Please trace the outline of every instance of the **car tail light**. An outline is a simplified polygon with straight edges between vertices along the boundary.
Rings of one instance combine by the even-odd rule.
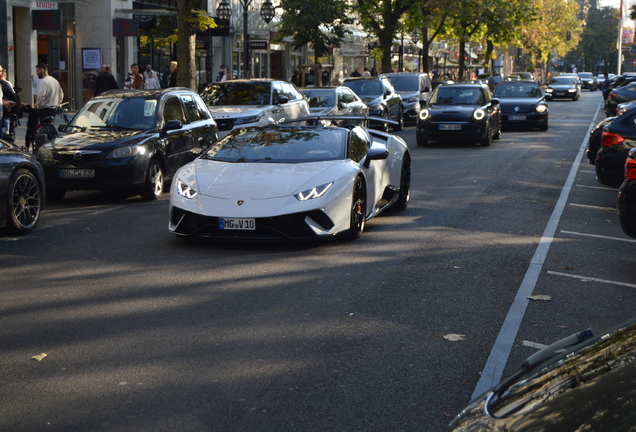
[[[625,168],[625,179],[633,180],[636,179],[636,159],[632,158],[633,157],[628,157],[626,161]]]
[[[608,132],[603,132],[601,138],[601,140],[602,146],[606,147],[610,147],[618,144],[624,141],[624,138],[620,135]]]
[[[613,98],[616,97],[616,94],[612,93],[610,93],[607,98],[608,100]]]

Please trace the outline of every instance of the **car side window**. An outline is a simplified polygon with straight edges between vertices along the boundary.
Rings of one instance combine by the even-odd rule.
[[[199,110],[195,101],[192,96],[188,95],[182,95],[180,96],[185,108],[190,122],[195,122],[201,120]]]
[[[180,121],[183,125],[187,122],[179,100],[176,96],[171,96],[165,101],[162,113],[163,121],[164,126],[168,122],[174,120]]]
[[[201,97],[197,95],[193,97],[196,102],[199,113],[199,117],[202,119],[209,119],[212,117],[207,107]]]
[[[348,152],[348,157],[355,162],[359,162],[366,156],[368,149],[370,145],[368,137],[361,128],[353,128],[350,133],[350,144]]]
[[[281,82],[283,94],[287,96],[290,101],[295,100],[302,99],[302,95],[294,89],[293,85],[289,83],[283,82],[282,84]]]
[[[344,88],[340,89],[338,89],[338,100],[339,104],[341,102],[349,104],[350,103],[354,101],[354,100],[352,96],[349,91],[344,90]]]
[[[279,103],[279,99],[281,96],[285,96],[285,92],[284,91],[281,83],[274,83],[273,86],[273,92],[272,103],[275,104]]]

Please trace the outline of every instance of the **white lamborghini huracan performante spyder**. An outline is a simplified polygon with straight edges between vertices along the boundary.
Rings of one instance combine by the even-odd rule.
[[[169,231],[175,235],[233,239],[314,239],[342,234],[355,239],[363,232],[366,221],[390,206],[401,210],[407,207],[410,196],[410,155],[406,144],[400,137],[358,126],[343,127],[279,124],[251,128],[237,129],[205,151],[194,161],[179,169],[171,186],[169,209]]]

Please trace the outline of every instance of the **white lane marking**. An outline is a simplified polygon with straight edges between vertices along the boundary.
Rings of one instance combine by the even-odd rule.
[[[582,204],[570,203],[570,207],[571,206],[586,208],[595,209],[609,211],[616,211],[616,208],[608,207],[595,206],[587,205]]]
[[[596,125],[593,121],[589,126],[584,139],[575,158],[565,184],[533,256],[523,280],[512,303],[490,353],[483,370],[471,397],[471,401],[501,381],[502,375],[529,302],[527,297],[531,295],[535,287],[543,265],[574,182],[580,164],[586,149],[591,129]],[[600,101],[593,119],[598,115],[601,105]]]
[[[109,212],[110,211],[116,210],[126,207],[123,205],[119,205],[121,206],[116,206],[107,208],[89,213],[88,214],[88,215],[93,216],[98,215]]]
[[[624,283],[625,282],[614,281],[596,278],[586,276],[557,272],[551,271],[547,271],[548,274],[553,275],[566,277],[578,279],[585,282],[597,282],[622,286],[633,288],[636,288],[636,284]]]
[[[632,242],[632,243],[636,242],[636,239],[621,238],[606,236],[599,235],[586,233],[576,232],[571,231],[561,230],[561,233],[575,235],[590,237],[619,241]]]
[[[617,189],[605,187],[594,186],[584,185],[575,185],[578,187],[594,189],[604,190],[616,192],[619,190]]]

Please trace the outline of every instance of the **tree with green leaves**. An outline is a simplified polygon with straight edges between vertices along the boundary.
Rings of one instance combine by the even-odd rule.
[[[429,67],[427,59],[431,44],[437,37],[447,33],[446,19],[451,11],[451,0],[416,0],[405,14],[405,25],[409,30],[410,34],[416,32],[418,36],[417,41],[422,43],[424,59],[422,71],[429,72]]]
[[[314,52],[314,63],[317,63],[317,58],[326,54],[331,46],[339,47],[347,33],[346,24],[352,24],[353,20],[350,16],[347,2],[343,0],[332,0],[328,1],[318,0],[282,0],[280,5],[284,11],[277,30],[277,41],[287,36],[293,36],[292,48],[299,49],[307,45],[312,45]]]
[[[563,55],[575,48],[579,41],[583,26],[583,22],[578,18],[579,6],[576,2],[565,0],[530,0],[537,16],[536,21],[523,26],[522,33],[522,45],[530,55],[531,63],[542,68],[547,71],[547,63],[552,55]]]
[[[619,13],[618,9],[609,7],[601,7],[599,8],[595,6],[588,10],[586,25],[581,35],[581,39],[576,50],[583,62],[584,69],[590,72],[595,64],[602,64],[609,65],[616,62],[616,58],[617,46],[616,48],[619,20]]]
[[[385,73],[391,71],[391,50],[394,39],[399,30],[404,28],[400,21],[405,12],[414,4],[416,0],[379,0],[375,1],[363,0],[357,0],[357,11],[359,16],[360,22],[367,32],[375,36],[378,40],[380,45],[379,49],[381,58],[381,72]]]

